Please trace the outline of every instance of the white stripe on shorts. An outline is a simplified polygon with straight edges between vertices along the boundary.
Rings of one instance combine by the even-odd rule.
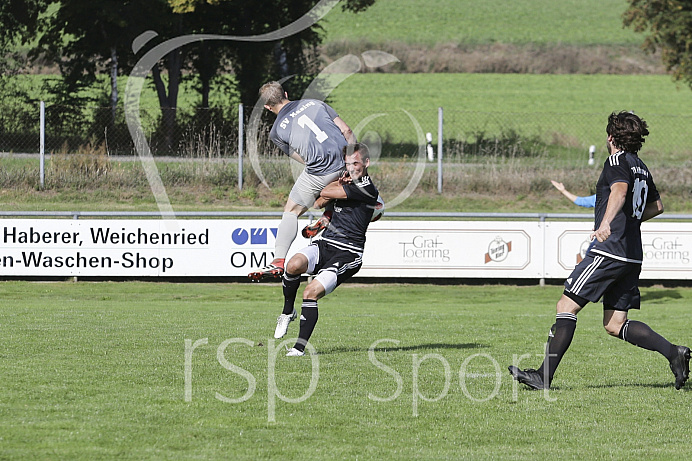
[[[586,282],[590,277],[593,273],[603,261],[604,257],[600,256],[596,256],[593,261],[582,273],[579,277],[574,285],[569,291],[578,295],[580,290],[581,290]]]

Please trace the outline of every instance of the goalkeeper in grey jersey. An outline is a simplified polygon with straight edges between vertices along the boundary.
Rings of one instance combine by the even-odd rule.
[[[278,82],[269,82],[260,88],[260,97],[266,109],[277,115],[270,133],[270,139],[288,156],[305,165],[305,169],[298,178],[289,195],[277,233],[273,261],[267,266],[250,273],[249,278],[254,281],[259,281],[265,278],[280,278],[284,271],[284,262],[290,246],[297,235],[298,227],[298,217],[305,213],[314,203],[325,186],[337,179],[344,168],[342,151],[345,146],[356,143],[356,138],[349,127],[330,106],[322,101],[310,99],[290,101],[287,94]]]

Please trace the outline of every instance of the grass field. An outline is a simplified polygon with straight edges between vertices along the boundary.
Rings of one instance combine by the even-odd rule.
[[[572,0],[557,2],[546,0],[516,0],[509,3],[505,0],[377,0],[374,5],[361,14],[343,13],[340,7],[335,8],[323,19],[327,42],[337,40],[366,40],[373,43],[394,41],[431,45],[448,42],[472,44],[495,43],[536,44],[557,43],[583,45],[603,44],[618,45],[639,45],[643,39],[630,29],[623,29],[621,16],[627,5],[626,0]]]
[[[668,76],[562,75],[492,74],[357,74],[348,78],[331,93],[331,102],[342,117],[354,126],[371,114],[387,114],[370,122],[367,129],[373,129],[393,140],[414,138],[415,134],[403,109],[409,111],[418,121],[424,131],[437,132],[437,108],[443,107],[445,115],[445,138],[464,139],[480,131],[496,135],[509,129],[529,136],[538,135],[550,141],[550,134],[558,133],[585,147],[592,144],[602,148],[607,117],[612,111],[633,110],[649,122],[651,133],[642,151],[652,150],[664,155],[675,149],[682,160],[689,157],[692,135],[687,127],[692,123],[692,92],[689,88],[676,86]]]
[[[504,112],[519,113],[589,114],[607,112],[620,108],[646,114],[692,115],[692,91],[685,86],[678,87],[668,76],[652,75],[647,76],[585,75],[472,74],[370,74],[353,74],[331,92],[331,99],[335,108],[342,112],[361,110],[373,113],[393,107],[411,110],[435,110],[441,106],[448,110]]]
[[[690,453],[688,386],[680,392],[672,387],[673,378],[663,357],[607,336],[600,324],[600,306],[590,305],[581,314],[576,337],[558,372],[549,396],[515,387],[506,370],[515,355],[529,354],[522,365],[537,366],[561,287],[522,286],[345,285],[320,302],[321,318],[311,341],[319,355],[288,360],[271,337],[281,302],[279,285],[119,283],[1,283],[0,329],[4,345],[0,362],[3,390],[0,400],[0,459],[409,459],[685,459]],[[679,320],[688,314],[692,289],[652,287],[642,289],[643,309],[631,317],[647,322],[674,342],[690,343],[689,328]],[[297,334],[297,325],[292,323],[288,336]]]

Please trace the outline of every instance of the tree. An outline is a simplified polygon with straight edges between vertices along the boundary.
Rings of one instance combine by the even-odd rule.
[[[157,17],[152,7],[159,6],[166,6],[165,2],[160,2],[128,0],[62,0],[58,10],[46,23],[43,36],[40,41],[40,51],[48,53],[59,66],[64,80],[60,86],[62,93],[74,95],[81,89],[92,85],[104,67],[109,68],[110,84],[111,125],[114,125],[118,98],[117,76],[122,73],[121,67],[128,70],[133,63],[134,57],[131,52],[131,41],[147,27],[148,17]]]
[[[204,44],[208,47],[214,46],[214,58],[199,59],[204,53],[199,53],[194,65],[201,79],[203,91],[208,91],[207,82],[227,66],[221,65],[222,60],[228,60],[228,65],[234,72],[241,101],[248,106],[254,104],[259,86],[268,79],[278,79],[292,75],[298,76],[286,84],[291,94],[300,94],[309,82],[309,77],[317,70],[317,58],[316,47],[322,42],[322,28],[318,23],[306,29],[274,42],[223,42],[216,45]],[[241,36],[258,35],[274,31],[287,26],[303,16],[317,4],[318,0],[167,0],[175,12],[196,15],[201,21],[195,29],[195,33],[204,33]],[[357,12],[365,11],[376,0],[347,0],[342,2],[342,9]]]
[[[208,34],[230,36],[246,36],[270,33],[290,24],[303,16],[317,4],[316,0],[61,0],[58,12],[49,21],[41,42],[43,48],[49,50],[60,67],[65,80],[62,90],[75,95],[79,88],[92,83],[104,67],[109,67],[111,78],[111,106],[114,114],[117,101],[117,75],[127,73],[142,56],[158,44],[177,37],[194,34]],[[208,107],[211,83],[215,76],[229,67],[235,72],[238,93],[245,104],[254,104],[259,86],[269,78],[280,78],[290,74],[309,75],[316,67],[316,47],[321,41],[321,26],[314,25],[275,42],[221,41],[200,41],[171,50],[151,71],[162,115],[162,129],[168,149],[173,148],[178,95],[185,68],[194,70],[201,83],[202,105]],[[154,30],[158,35],[138,51],[136,56],[131,52],[133,40],[147,30]],[[342,7],[361,12],[375,0],[346,0]],[[289,87],[306,80],[299,77],[289,82]]]
[[[674,79],[684,81],[692,88],[692,2],[688,0],[628,0],[629,5],[623,16],[624,25],[639,33],[648,33],[642,46],[646,51],[652,53],[660,48],[662,60],[668,71],[672,73]]]
[[[4,0],[0,5],[0,48],[5,49],[10,45],[18,41],[25,42],[35,36],[35,32],[38,24],[40,15],[45,11],[50,1],[44,0]]]
[[[189,59],[201,83],[202,106],[206,108],[212,79],[229,66],[235,75],[236,87],[242,103],[252,106],[257,98],[257,89],[266,80],[298,75],[286,85],[292,94],[300,94],[309,82],[309,76],[317,69],[316,48],[322,39],[322,29],[317,23],[310,27],[275,42],[221,41],[217,42],[211,41],[198,42],[185,51],[175,50],[178,54],[186,53],[186,57],[180,60],[181,64]],[[317,0],[167,0],[172,10],[180,15],[182,27],[186,34],[210,34],[230,36],[247,36],[264,34],[278,30],[293,23],[303,16],[317,4]],[[355,12],[363,11],[376,0],[347,0],[342,7]],[[169,65],[169,97],[173,92],[171,69]]]
[[[5,77],[16,74],[22,66],[25,57],[13,50],[17,45],[26,43],[35,37],[41,15],[46,9],[49,2],[45,0],[6,0],[0,4],[0,51],[0,85],[4,86],[7,83]]]
[[[23,44],[34,38],[40,21],[40,16],[46,9],[49,2],[42,0],[4,0],[0,5],[0,98],[4,107],[0,114],[0,150],[15,149],[17,145],[9,146],[10,132],[15,140],[21,139],[19,149],[29,149],[34,147],[35,135],[32,130],[36,125],[37,111],[29,95],[26,87],[17,83],[16,75],[25,72],[27,61],[25,53],[17,51],[18,45]]]

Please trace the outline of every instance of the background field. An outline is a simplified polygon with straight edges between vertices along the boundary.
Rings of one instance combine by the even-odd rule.
[[[109,283],[50,283],[4,282],[0,288],[0,331],[3,341],[0,364],[3,388],[0,398],[0,458],[5,459],[360,459],[515,459],[575,458],[590,459],[684,459],[692,453],[689,443],[688,387],[676,392],[666,359],[607,336],[600,323],[601,306],[591,304],[581,314],[575,339],[558,372],[548,402],[541,393],[515,388],[506,368],[516,355],[529,354],[523,365],[537,367],[561,287],[497,286],[345,285],[320,302],[321,317],[312,341],[318,352],[319,376],[314,394],[298,404],[275,399],[274,422],[269,422],[269,354],[280,344],[271,340],[281,300],[280,285]],[[692,342],[684,318],[689,311],[692,288],[643,288],[643,309],[631,317],[647,322],[674,342]],[[300,399],[308,390],[312,366],[310,358],[286,359],[279,350],[274,369],[277,388],[287,398]],[[256,390],[248,396],[248,379],[218,362],[217,348],[231,338],[243,338],[253,345],[234,343],[222,351],[224,358],[256,379]],[[195,341],[208,340],[191,353],[188,402],[185,398],[185,340]],[[383,403],[367,397],[391,398],[397,391],[397,374],[401,380],[401,395]],[[215,397],[218,393],[229,399],[249,398],[241,403],[225,403]],[[390,368],[389,372],[367,357],[372,345],[376,360]],[[445,362],[448,366],[449,390],[445,397]],[[420,396],[414,406],[414,378]],[[289,336],[297,333],[297,324],[290,325]]]
[[[466,140],[481,132],[494,137],[512,131],[528,138],[538,136],[547,144],[562,142],[563,147],[581,147],[587,150],[592,143],[605,155],[605,124],[611,111],[632,110],[648,121],[651,133],[642,151],[657,153],[644,159],[652,164],[664,160],[687,161],[692,151],[692,134],[687,127],[692,125],[692,91],[672,85],[669,76],[559,75],[497,74],[357,74],[348,78],[332,92],[331,101],[342,117],[355,125],[371,114],[387,114],[370,122],[363,131],[374,130],[382,137],[394,141],[415,142],[415,132],[402,109],[410,112],[420,124],[424,132],[432,132],[436,142],[438,107],[444,107],[445,139]],[[565,137],[556,140],[555,135]],[[454,151],[446,150],[448,156]]]
[[[473,0],[379,0],[363,14],[344,13],[337,6],[324,19],[327,42],[338,40],[353,40],[359,38],[375,43],[398,41],[431,45],[446,42],[462,42],[466,44],[499,43],[559,43],[584,45],[607,44],[618,45],[622,44],[635,45],[642,40],[631,30],[622,28],[621,16],[627,5],[626,0],[570,0],[558,2],[547,0],[516,0],[509,3],[504,0],[477,1]]]

